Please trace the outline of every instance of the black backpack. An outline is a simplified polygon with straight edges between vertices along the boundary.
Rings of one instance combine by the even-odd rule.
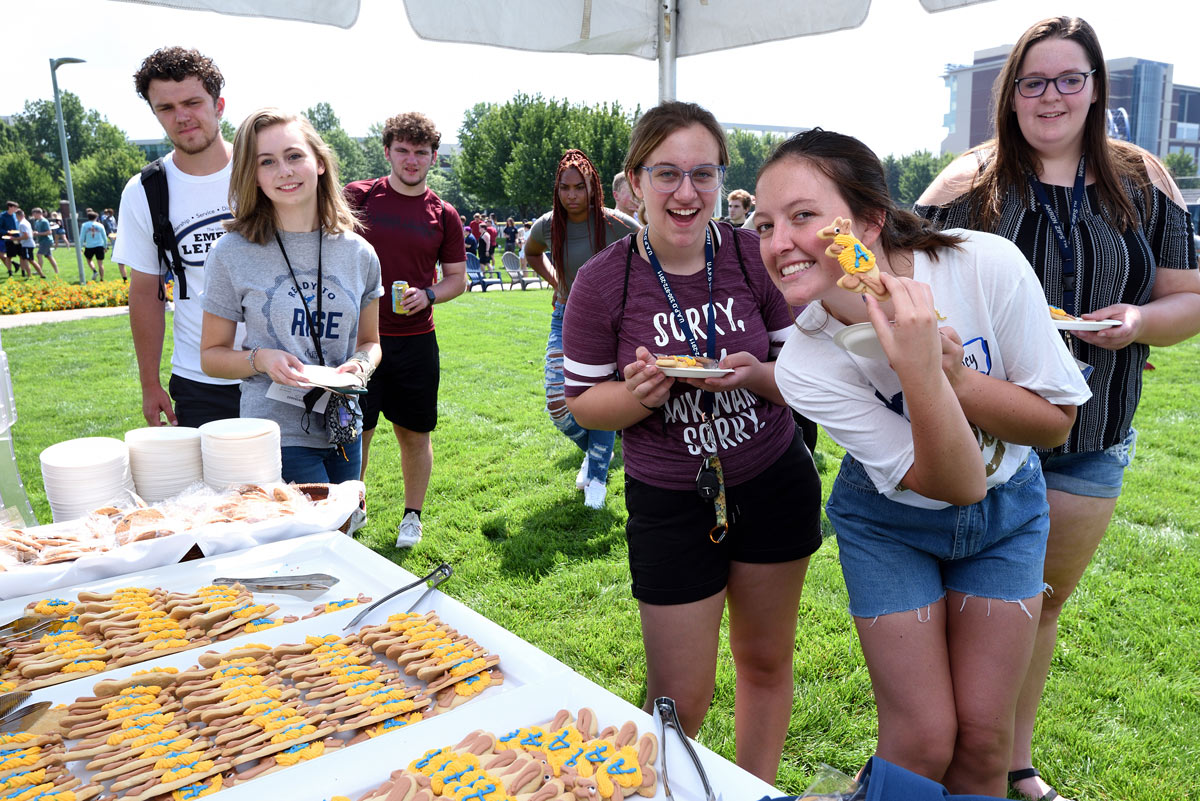
[[[158,296],[160,301],[166,301],[165,285],[173,276],[177,278],[178,287],[177,300],[188,300],[187,285],[183,261],[178,250],[176,238],[169,217],[169,195],[167,178],[162,157],[143,167],[140,173],[142,185],[146,195],[151,216],[153,237],[157,250],[159,264],[161,268]]]

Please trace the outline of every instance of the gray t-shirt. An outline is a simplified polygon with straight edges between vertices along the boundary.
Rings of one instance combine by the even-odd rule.
[[[564,280],[557,297],[564,302],[579,270],[598,250],[594,248],[592,237],[593,220],[590,214],[588,221],[576,223],[568,220],[566,225],[567,239],[565,265],[555,265],[563,269]],[[605,208],[606,228],[604,246],[610,245],[625,235],[641,230],[639,224],[632,218],[619,211]],[[547,212],[535,221],[528,238],[539,243],[545,248],[548,262],[552,253],[551,239],[552,224],[551,219],[553,212]]]
[[[246,324],[245,348],[274,348],[289,352],[306,364],[320,363],[306,320],[305,306],[299,297],[280,248],[274,241],[256,246],[233,231],[222,237],[209,251],[205,271],[207,277],[203,302],[204,312]],[[335,367],[347,361],[356,349],[360,312],[383,293],[379,261],[372,247],[358,234],[325,235],[320,248],[322,284],[320,344],[326,366]],[[330,448],[322,414],[311,414],[306,434],[303,424],[304,409],[266,396],[273,383],[267,375],[256,375],[241,382],[240,416],[274,419],[281,427],[281,446]],[[317,233],[280,233],[287,255],[312,315],[316,314],[318,247]]]

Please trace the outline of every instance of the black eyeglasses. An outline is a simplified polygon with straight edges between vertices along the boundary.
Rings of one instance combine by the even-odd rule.
[[[1015,79],[1020,96],[1027,98],[1036,98],[1042,96],[1052,82],[1059,94],[1064,95],[1076,94],[1082,91],[1089,76],[1097,70],[1093,69],[1087,72],[1067,73],[1052,79],[1041,77],[1025,77]]]
[[[697,192],[712,192],[719,188],[723,182],[726,167],[720,165],[702,164],[694,167],[690,170],[684,170],[672,165],[643,166],[640,168],[650,173],[650,184],[656,191],[664,193],[674,192],[682,185],[684,178],[690,178],[693,186]]]

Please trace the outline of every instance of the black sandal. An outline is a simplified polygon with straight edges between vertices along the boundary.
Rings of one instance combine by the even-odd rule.
[[[1025,798],[1029,798],[1032,801],[1052,801],[1060,796],[1054,788],[1050,788],[1044,795],[1036,798],[1027,795],[1013,786],[1015,782],[1031,778],[1040,777],[1040,772],[1035,768],[1032,767],[1028,768],[1009,772],[1007,776],[1009,785],[1012,790]]]

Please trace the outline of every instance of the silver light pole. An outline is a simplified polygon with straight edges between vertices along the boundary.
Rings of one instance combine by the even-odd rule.
[[[65,57],[56,59],[50,59],[50,64],[54,95],[54,99],[61,153],[68,196],[71,232],[76,254],[80,284],[85,284],[84,264],[80,242],[76,206],[73,189],[65,128],[59,91],[56,76],[56,70],[61,64],[84,63],[83,59]]]

